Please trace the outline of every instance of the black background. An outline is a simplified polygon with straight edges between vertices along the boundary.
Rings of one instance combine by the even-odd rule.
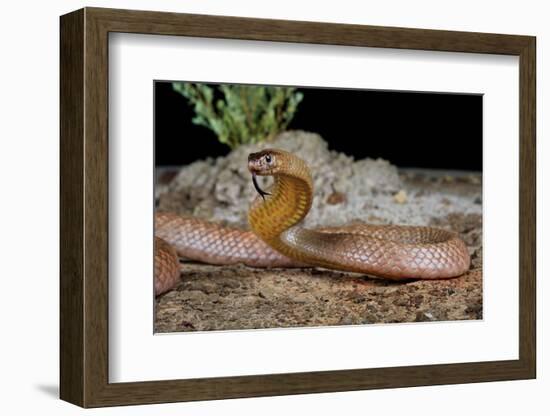
[[[288,129],[299,129],[319,133],[329,144],[329,148],[352,155],[357,159],[381,157],[398,166],[443,169],[482,170],[482,96],[462,94],[444,94],[314,88],[298,88],[305,95]],[[172,90],[171,82],[155,82],[155,161],[157,165],[182,165],[210,156],[214,157],[227,154],[230,150],[226,145],[219,143],[214,133],[207,128],[192,124],[193,110],[184,97]]]

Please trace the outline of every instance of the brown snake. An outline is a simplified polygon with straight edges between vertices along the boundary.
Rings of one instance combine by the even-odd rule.
[[[426,279],[458,277],[469,269],[470,257],[466,246],[456,233],[431,227],[363,224],[309,230],[298,225],[307,215],[313,201],[313,184],[309,169],[304,161],[284,150],[268,149],[249,155],[248,167],[252,175],[254,185],[262,198],[257,198],[251,205],[248,216],[251,232],[227,227],[193,217],[185,217],[170,213],[155,213],[155,295],[161,294],[175,287],[180,280],[179,257],[213,264],[226,265],[239,263],[254,267],[310,267],[315,266],[344,271],[357,272],[392,279]],[[256,182],[256,175],[274,177],[274,183],[269,193],[260,189]]]

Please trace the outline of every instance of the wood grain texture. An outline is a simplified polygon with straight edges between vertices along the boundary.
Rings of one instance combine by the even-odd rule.
[[[83,76],[84,62],[84,12],[80,10],[63,18],[60,23],[60,116],[60,278],[60,397],[75,404],[84,405],[83,380],[85,369],[82,353],[84,342],[84,288],[83,255],[84,257],[83,200],[84,195],[83,178],[84,163],[83,152],[83,143],[84,121],[83,106],[84,80]]]
[[[61,398],[84,407],[153,403],[372,389],[534,378],[536,365],[535,301],[535,37],[351,25],[106,9],[86,8],[61,17],[61,291],[60,317],[61,325]],[[108,32],[116,32],[356,46],[515,55],[520,57],[520,268],[519,272],[520,300],[520,356],[518,360],[301,373],[127,383],[109,383],[108,375],[108,40]]]
[[[85,315],[84,330],[86,339],[84,346],[84,359],[86,371],[84,381],[85,407],[98,400],[108,380],[108,32],[102,29],[101,22],[85,10],[85,58],[84,77],[85,81],[84,98],[85,102],[84,155],[85,164],[84,177],[84,212],[85,247],[84,262],[84,286],[85,294],[84,311]]]
[[[520,165],[519,192],[520,198],[519,215],[520,219],[519,230],[520,237],[519,280],[519,336],[520,340],[519,351],[519,356],[531,378],[536,378],[536,41],[534,37],[522,51],[520,55],[520,140],[519,147]]]

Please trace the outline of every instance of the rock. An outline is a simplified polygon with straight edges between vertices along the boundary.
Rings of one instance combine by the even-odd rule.
[[[407,193],[403,190],[398,191],[393,197],[394,201],[399,204],[403,204],[407,202]]]
[[[300,131],[291,131],[280,134],[273,142],[257,145],[245,145],[238,148],[225,157],[195,162],[182,168],[169,185],[158,189],[159,209],[184,214],[190,214],[205,218],[246,227],[247,223],[246,215],[250,203],[257,195],[252,185],[250,175],[247,169],[247,158],[249,153],[268,147],[280,148],[293,153],[304,159],[309,165],[313,175],[315,196],[313,205],[305,223],[311,226],[322,225],[336,225],[362,217],[363,207],[358,202],[370,197],[375,193],[390,194],[398,191],[402,185],[396,167],[381,159],[366,159],[354,161],[353,157],[329,150],[326,142],[317,134]],[[261,187],[268,187],[270,182],[269,178],[259,178]],[[346,201],[354,201],[342,211],[341,206]]]
[[[328,149],[327,143],[317,134],[300,131],[291,131],[280,134],[273,142],[239,147],[224,157],[211,158],[182,167],[170,183],[155,190],[158,200],[158,209],[198,217],[244,228],[248,228],[247,215],[249,205],[257,196],[247,169],[247,158],[249,153],[268,147],[281,148],[296,154],[307,162],[311,169],[314,181],[314,199],[312,207],[304,222],[307,227],[338,225],[368,221],[376,217],[376,223],[383,224],[429,225],[436,217],[443,220],[449,215],[455,213],[481,215],[482,205],[473,202],[474,198],[481,194],[481,185],[470,184],[470,180],[443,182],[427,173],[400,173],[397,168],[385,160],[368,158],[360,160]],[[470,192],[463,195],[453,191],[458,185],[469,186]],[[271,179],[259,177],[260,184],[264,189],[271,183]],[[420,188],[413,183],[421,183]]]
[[[468,178],[470,182],[471,183],[475,185],[480,185],[482,180],[480,175],[470,175]]]
[[[335,192],[331,194],[330,194],[327,199],[327,203],[331,205],[335,205],[343,203],[346,201],[346,195],[340,192]]]

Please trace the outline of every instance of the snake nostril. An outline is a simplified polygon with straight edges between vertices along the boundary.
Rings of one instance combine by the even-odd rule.
[[[248,155],[248,168],[250,172],[254,173],[257,169],[258,168],[257,163],[256,153],[252,153]]]

